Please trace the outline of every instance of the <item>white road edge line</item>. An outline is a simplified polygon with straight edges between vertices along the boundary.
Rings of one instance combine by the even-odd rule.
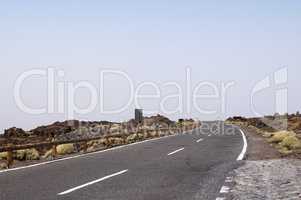
[[[243,160],[244,157],[246,153],[247,149],[247,140],[245,135],[243,131],[240,129],[241,134],[243,138],[243,144],[244,142],[243,147],[243,148],[240,154],[237,159],[237,161]]]
[[[225,200],[225,198],[223,197],[217,197],[216,200]]]
[[[126,173],[129,170],[125,170],[118,172],[104,177],[93,181],[87,183],[76,187],[70,189],[65,191],[58,194],[56,195],[65,195],[80,189],[91,185],[105,180],[113,177],[116,176]]]
[[[180,149],[174,151],[168,154],[168,156],[172,155],[180,151],[184,150],[184,148],[180,148]]]
[[[201,138],[196,141],[198,143],[204,140],[202,139],[204,138]]]
[[[35,164],[19,167],[9,169],[1,170],[0,169],[0,174],[2,173],[24,169],[35,167],[48,164],[59,162],[72,159],[83,157],[96,154],[102,153],[119,149],[134,145],[148,142],[162,139],[179,135],[180,134],[174,134],[176,135],[162,136],[164,137],[155,138],[138,142],[125,145],[118,146],[113,148],[105,149],[106,150],[97,151],[89,153],[78,155],[67,157],[55,160],[43,162]]]
[[[243,148],[239,156],[238,155],[237,161],[243,160],[244,157],[246,153],[247,149],[247,141],[246,137],[244,133],[241,129],[239,129],[241,133],[243,140]],[[226,186],[222,186],[221,191],[220,189],[220,193],[229,193],[230,188]],[[232,177],[226,177],[225,183],[226,182],[228,183],[233,181]],[[215,199],[217,200],[223,200],[224,198],[219,197],[217,198]]]

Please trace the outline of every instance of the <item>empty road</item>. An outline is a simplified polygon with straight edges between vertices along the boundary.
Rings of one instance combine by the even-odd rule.
[[[152,140],[109,150],[85,155],[71,159],[10,171],[0,172],[0,200],[46,200],[50,199],[69,200],[98,200],[102,199],[109,200],[132,200],[136,199],[151,200],[172,200],[176,199],[187,200],[193,199],[197,200],[216,199],[225,180],[228,172],[232,170],[239,165],[238,159],[242,158],[246,146],[241,131],[231,126],[222,126],[223,131],[215,129],[212,122],[203,123],[202,128],[189,133]]]

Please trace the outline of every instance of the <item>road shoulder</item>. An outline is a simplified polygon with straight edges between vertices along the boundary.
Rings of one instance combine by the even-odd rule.
[[[267,142],[265,138],[260,135],[251,127],[242,127],[242,129],[244,132],[247,138],[248,144],[248,148],[246,156],[246,160],[260,160],[273,159],[277,159],[282,158],[282,155],[273,147]]]
[[[231,191],[228,199],[242,199],[246,200],[251,199],[288,199],[301,199],[301,180],[297,177],[301,177],[301,160],[295,159],[286,159],[260,135],[250,127],[244,127],[243,130],[246,135],[248,142],[248,150],[246,155],[246,159],[241,166],[236,169],[231,173],[233,178]]]

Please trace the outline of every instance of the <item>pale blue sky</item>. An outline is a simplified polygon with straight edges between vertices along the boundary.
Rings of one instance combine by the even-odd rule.
[[[1,116],[0,129],[16,126],[28,129],[37,125],[65,119],[63,114],[45,114],[37,116],[28,115],[19,110],[14,102],[13,93],[14,82],[20,73],[33,68],[46,68],[50,66],[65,71],[66,76],[62,81],[72,81],[87,80],[96,85],[98,81],[98,74],[101,69],[116,69],[126,71],[136,84],[146,81],[154,81],[160,85],[168,81],[175,81],[183,85],[184,92],[185,69],[188,65],[192,69],[192,85],[201,81],[224,82],[232,81],[236,82],[227,95],[226,113],[218,113],[214,115],[201,115],[194,109],[190,112],[178,113],[168,116],[174,119],[182,116],[203,119],[223,118],[232,115],[252,115],[249,104],[250,91],[255,84],[281,67],[288,67],[288,88],[289,94],[288,103],[289,111],[294,112],[300,109],[301,96],[300,87],[301,62],[300,57],[301,47],[301,1],[163,1],[159,1],[47,1],[0,1],[0,71],[2,75],[1,82]],[[27,82],[24,86],[23,96],[30,105],[36,106],[45,105],[45,84],[41,78]],[[116,80],[109,85],[110,90],[107,94],[108,107],[113,107],[124,100],[127,92],[122,80]],[[120,121],[128,119],[133,115],[133,105],[124,112],[113,115],[104,115],[96,111],[87,115],[80,115],[76,118],[92,120],[113,120]],[[258,97],[255,104],[262,113],[274,112],[271,107],[274,97],[272,92]],[[77,100],[80,104],[86,101],[88,95],[83,91],[77,95]],[[156,109],[158,102],[147,101],[144,106]],[[216,106],[215,102],[202,102],[204,107]],[[166,94],[172,90],[164,88],[162,93]]]

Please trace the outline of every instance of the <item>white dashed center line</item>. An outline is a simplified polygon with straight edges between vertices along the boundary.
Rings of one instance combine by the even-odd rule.
[[[196,141],[198,143],[204,140],[201,138],[200,139]]]
[[[127,172],[129,170],[125,170],[118,172],[104,177],[93,181],[87,183],[76,187],[70,189],[60,193],[57,195],[65,195],[80,189],[91,185],[105,180],[111,178],[115,176],[120,175]]]
[[[180,148],[180,149],[174,151],[168,154],[168,156],[172,155],[180,151],[184,150],[184,148]]]

